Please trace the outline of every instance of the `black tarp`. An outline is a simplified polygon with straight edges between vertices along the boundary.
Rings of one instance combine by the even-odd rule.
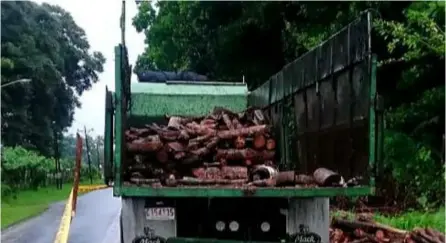
[[[137,73],[137,75],[139,82],[156,82],[177,81],[208,81],[208,80],[207,76],[202,75],[192,72],[186,71],[182,72],[160,71],[142,71],[144,72]]]

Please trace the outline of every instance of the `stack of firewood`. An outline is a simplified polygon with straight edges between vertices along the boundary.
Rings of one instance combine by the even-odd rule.
[[[136,184],[173,186],[180,185],[240,185],[263,186],[294,186],[298,184],[308,186],[345,186],[346,184],[340,175],[328,169],[320,168],[315,171],[312,176],[297,174],[293,171],[278,171],[275,163],[276,155],[275,151],[276,145],[268,120],[261,110],[251,108],[238,114],[223,108],[217,107],[211,114],[201,117],[189,117],[167,116],[168,121],[167,125],[149,124],[142,128],[131,128],[126,131],[126,169],[124,177],[125,182]]]
[[[167,126],[151,124],[141,128],[130,128],[126,133],[128,172],[131,182],[141,184],[154,184],[158,183],[206,185],[217,184],[245,184],[249,179],[248,170],[259,165],[264,165],[274,168],[275,152],[276,143],[272,136],[267,119],[261,110],[255,109],[249,109],[240,113],[235,113],[229,110],[217,107],[211,114],[203,117],[181,117],[175,116],[169,117]]]
[[[412,231],[408,231],[399,229],[373,221],[370,217],[363,217],[363,215],[358,215],[359,217],[354,220],[350,220],[337,218],[333,219],[330,231],[330,242],[333,243],[390,243],[441,243],[445,242],[445,235],[440,232],[430,228],[416,228]]]

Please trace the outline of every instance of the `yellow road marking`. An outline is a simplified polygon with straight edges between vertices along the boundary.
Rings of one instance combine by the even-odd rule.
[[[54,243],[65,243],[68,241],[68,237],[70,228],[71,221],[73,213],[72,210],[72,206],[73,190],[71,190],[71,192],[67,201],[60,224],[59,229],[56,235],[56,237]]]

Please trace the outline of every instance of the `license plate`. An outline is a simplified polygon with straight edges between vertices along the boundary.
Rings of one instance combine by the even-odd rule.
[[[174,220],[175,218],[175,208],[169,207],[157,207],[155,208],[147,208],[146,211],[146,216],[147,220]]]

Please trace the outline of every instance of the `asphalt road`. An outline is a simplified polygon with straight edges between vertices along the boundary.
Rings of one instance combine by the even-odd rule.
[[[119,243],[119,215],[121,207],[120,198],[116,198],[112,196],[112,188],[90,192],[78,198],[76,214],[71,224],[69,239],[69,243]],[[50,206],[48,210],[38,216],[16,225],[10,227],[1,231],[1,243],[53,243],[56,234],[59,227],[61,217],[65,206],[65,202],[59,202]]]

